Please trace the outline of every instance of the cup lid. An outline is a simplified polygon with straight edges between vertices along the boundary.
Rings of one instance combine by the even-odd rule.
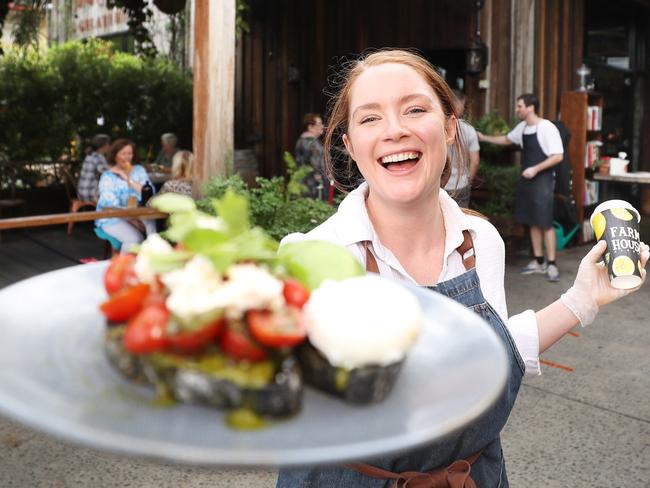
[[[640,222],[640,215],[638,211],[628,202],[624,200],[615,199],[603,202],[598,205],[593,212],[590,218],[590,222],[593,227],[593,219],[596,214],[601,213],[605,210],[613,208],[624,208],[630,210],[636,217],[638,222]]]

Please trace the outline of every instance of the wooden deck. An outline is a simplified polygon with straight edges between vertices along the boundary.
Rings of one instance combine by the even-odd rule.
[[[0,243],[0,288],[4,287],[30,277],[50,271],[79,264],[85,259],[103,259],[104,253],[104,242],[96,237],[93,231],[93,222],[75,224],[72,235],[67,235],[65,225],[27,229],[18,229],[6,231],[2,231]]]

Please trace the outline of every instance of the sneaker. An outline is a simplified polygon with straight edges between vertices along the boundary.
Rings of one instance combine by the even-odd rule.
[[[546,275],[547,279],[547,281],[552,282],[558,282],[560,279],[559,271],[557,266],[553,264],[552,264],[547,267]]]
[[[547,272],[547,267],[546,263],[540,264],[534,259],[530,261],[526,267],[522,268],[520,272],[525,275],[530,274],[543,274]]]

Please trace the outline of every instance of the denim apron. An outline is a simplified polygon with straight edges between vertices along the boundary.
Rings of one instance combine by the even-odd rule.
[[[553,167],[538,173],[532,180],[520,176],[516,187],[513,220],[517,223],[535,226],[545,229],[552,227],[553,217],[553,207],[555,183],[555,171]],[[531,134],[523,134],[523,154],[522,171],[543,161],[548,157],[541,148],[536,133]]]
[[[442,294],[475,311],[489,324],[505,346],[509,365],[509,372],[504,389],[493,405],[475,421],[464,429],[450,435],[441,441],[400,455],[369,460],[370,465],[328,466],[292,469],[286,468],[280,470],[276,488],[330,488],[386,488],[390,487],[437,488],[469,488],[475,486],[479,488],[508,488],[508,483],[499,434],[507,420],[516,398],[524,372],[525,366],[510,334],[499,316],[485,300],[481,291],[479,278],[474,265],[474,256],[465,259],[467,252],[460,252],[462,246],[458,249],[463,258],[467,271],[463,274],[428,288]],[[349,468],[367,466],[366,473],[375,470],[377,475],[373,477]],[[465,238],[464,247],[469,239],[469,249],[474,250],[468,232],[464,231]],[[375,261],[368,251],[369,261],[367,268],[371,271],[370,260]]]

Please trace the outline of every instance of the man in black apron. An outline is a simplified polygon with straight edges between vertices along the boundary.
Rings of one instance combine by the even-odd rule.
[[[564,151],[558,129],[553,123],[540,117],[537,113],[539,109],[539,100],[534,94],[525,94],[517,97],[516,114],[521,121],[508,135],[496,136],[489,136],[478,133],[479,141],[502,145],[517,144],[523,148],[522,172],[515,193],[514,222],[528,225],[535,259],[522,269],[522,274],[546,274],[547,280],[555,282],[559,281],[559,273],[556,261],[556,235],[553,226],[553,200],[555,181],[554,166],[562,161]],[[547,262],[544,261],[544,249],[546,252]]]

